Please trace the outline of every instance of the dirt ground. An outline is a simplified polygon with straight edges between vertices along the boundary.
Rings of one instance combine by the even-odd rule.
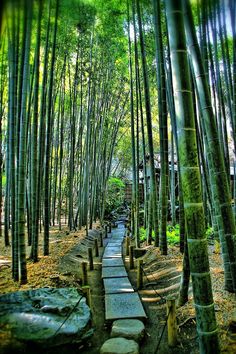
[[[183,354],[187,353],[194,354],[198,353],[196,326],[191,287],[189,294],[189,302],[184,306],[177,309],[178,337],[179,342],[177,347],[169,349],[167,342],[165,297],[170,294],[177,295],[181,273],[182,259],[177,247],[171,247],[168,252],[168,256],[161,256],[158,250],[148,245],[146,254],[143,258],[144,262],[144,288],[139,291],[148,318],[146,322],[146,335],[140,346],[140,354],[170,353]],[[78,244],[85,236],[85,230],[69,233],[65,226],[61,232],[55,227],[51,230],[50,247],[50,256],[45,257],[41,255],[43,242],[40,238],[40,259],[38,263],[33,263],[28,260],[28,283],[21,286],[11,280],[10,260],[11,250],[3,246],[3,238],[0,238],[0,294],[12,291],[23,290],[47,286],[54,287],[74,287],[81,288],[80,258],[78,258],[78,266],[69,263],[65,265],[62,261],[64,255],[71,255]],[[86,344],[60,347],[60,354],[70,353],[93,354],[98,354],[101,347],[105,340],[109,338],[110,328],[106,325],[104,317],[104,292],[101,277],[101,260],[103,248],[99,248],[99,257],[94,258],[94,270],[88,273],[92,299],[92,320],[95,331],[93,336]],[[224,291],[223,271],[220,256],[215,254],[209,247],[210,260],[216,313],[219,329],[219,335],[222,353],[227,354],[232,354],[236,352],[236,335],[229,330],[229,325],[233,311],[236,307],[235,295]],[[127,256],[124,261],[132,283],[136,288],[136,269],[130,270]],[[44,354],[58,354],[58,348],[44,351]],[[95,224],[93,228],[99,228],[99,224]],[[30,248],[28,246],[27,251],[29,255]]]

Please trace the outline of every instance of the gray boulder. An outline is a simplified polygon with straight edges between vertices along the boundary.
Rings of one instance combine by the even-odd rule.
[[[113,322],[111,334],[111,337],[123,337],[128,339],[132,339],[138,342],[139,341],[144,337],[145,329],[144,324],[140,320],[132,319],[121,319]]]
[[[87,306],[85,298],[78,292],[76,288],[42,288],[33,290],[16,292],[7,294],[0,296],[0,319],[1,333],[5,332],[5,337],[6,341],[5,346],[13,339],[18,343],[41,346],[42,347],[51,347],[69,343],[78,343],[88,338],[93,334],[93,330],[91,326],[91,315],[89,307]],[[4,343],[1,343],[1,347],[4,347]]]
[[[102,346],[100,350],[100,354],[139,354],[139,346],[134,340],[130,340],[123,338],[119,337],[121,338],[112,338],[107,340]]]

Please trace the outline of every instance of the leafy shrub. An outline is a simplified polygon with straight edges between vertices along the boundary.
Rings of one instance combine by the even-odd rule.
[[[179,245],[180,234],[179,225],[179,224],[174,225],[176,226],[168,225],[167,226],[167,239],[168,245],[170,245],[174,246]],[[212,227],[208,227],[206,231],[206,234],[208,241],[212,241],[214,238],[214,231]],[[143,242],[146,240],[146,228],[145,230],[142,226],[139,230],[140,230],[140,241]],[[154,230],[152,233],[152,238],[154,241]]]
[[[146,234],[147,230],[143,227],[140,227],[139,231],[140,235],[140,241],[143,242],[146,240]],[[152,231],[152,238],[154,241],[154,231]]]
[[[214,239],[214,232],[213,227],[208,226],[207,230],[206,231],[206,235],[208,240],[210,240]]]
[[[169,245],[178,245],[179,243],[180,234],[179,233],[179,224],[177,224],[174,226],[168,225],[167,228],[167,241]]]
[[[108,215],[113,211],[117,209],[123,205],[124,201],[125,184],[124,183],[121,179],[114,177],[110,177],[108,180],[107,193],[106,197],[105,214]]]
[[[179,244],[179,225],[177,224],[174,226],[168,225],[167,228],[167,241],[169,245],[175,245]],[[140,241],[143,242],[146,240],[146,228],[145,230],[142,226],[139,230],[140,234]],[[152,231],[152,238],[154,241],[154,231]]]

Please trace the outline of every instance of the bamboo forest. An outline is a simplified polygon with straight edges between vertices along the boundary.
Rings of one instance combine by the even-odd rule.
[[[236,46],[236,0],[0,0],[0,354],[42,354],[70,353],[107,354],[236,354]]]

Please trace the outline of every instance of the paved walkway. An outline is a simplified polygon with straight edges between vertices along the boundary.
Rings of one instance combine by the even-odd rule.
[[[113,229],[111,233],[104,251],[102,263],[102,276],[104,284],[105,294],[105,318],[107,321],[111,320],[113,321],[119,319],[130,319],[134,318],[143,320],[147,318],[140,299],[138,293],[135,292],[129,280],[124,264],[122,256],[122,245],[125,234],[125,228],[123,222],[118,223],[118,228]]]

